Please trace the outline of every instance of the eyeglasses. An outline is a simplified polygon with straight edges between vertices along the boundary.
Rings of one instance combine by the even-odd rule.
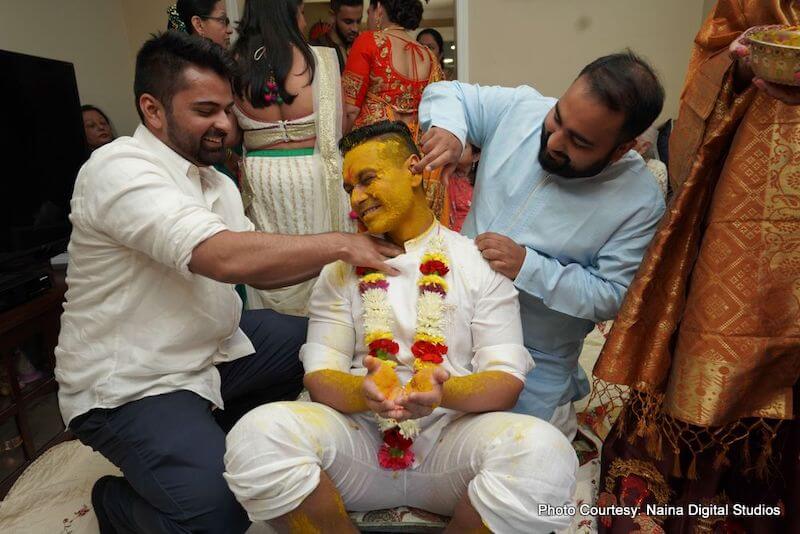
[[[208,20],[214,20],[220,23],[225,25],[226,27],[230,25],[231,23],[230,19],[227,16],[223,17],[201,16],[200,18]]]

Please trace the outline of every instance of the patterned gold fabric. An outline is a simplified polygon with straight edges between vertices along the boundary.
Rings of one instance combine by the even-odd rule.
[[[784,0],[720,0],[698,35],[670,147],[670,178],[676,193],[625,300],[593,374],[606,382],[628,386],[652,397],[640,416],[642,426],[654,421],[683,422],[704,427],[720,427],[748,417],[792,419],[792,388],[800,375],[800,107],[787,106],[750,87],[737,95],[732,84],[732,63],[727,54],[728,45],[745,30],[755,25],[800,22],[800,4]]]

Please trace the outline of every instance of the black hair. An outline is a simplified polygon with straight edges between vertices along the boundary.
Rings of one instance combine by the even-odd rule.
[[[619,142],[623,143],[633,140],[648,128],[656,119],[662,110],[665,96],[665,91],[655,71],[646,61],[629,50],[602,57],[589,64],[580,72],[579,77],[586,76],[592,94],[611,110],[624,112],[625,118],[619,136]]]
[[[195,34],[195,29],[191,22],[194,15],[202,18],[210,16],[219,0],[177,0],[176,4],[176,8],[180,18],[184,25],[188,34]]]
[[[339,147],[340,151],[343,156],[353,149],[367,141],[378,138],[383,138],[392,137],[401,141],[407,150],[406,157],[413,155],[419,156],[420,153],[409,128],[403,121],[392,121],[384,120],[355,129],[350,132],[339,141]]]
[[[137,53],[134,84],[134,92],[137,112],[144,122],[144,116],[139,106],[139,99],[145,93],[150,94],[169,110],[174,95],[184,87],[184,71],[187,67],[192,66],[209,69],[228,80],[232,80],[236,74],[236,64],[223,48],[209,40],[195,35],[190,35],[176,30],[172,30],[152,36]]]
[[[383,6],[390,21],[390,22],[401,25],[404,29],[411,30],[418,28],[422,19],[423,11],[423,6],[421,0],[370,0],[370,4],[373,9],[379,4]]]
[[[417,35],[416,40],[419,42],[420,37],[424,35],[430,35],[434,40],[439,48],[439,54],[443,56],[444,52],[444,41],[442,36],[440,32],[433,28],[427,28],[420,31]]]
[[[356,6],[363,7],[363,0],[330,0],[330,8],[335,14],[343,6]]]
[[[241,76],[235,80],[234,87],[238,96],[249,101],[256,108],[266,107],[264,96],[267,84],[271,77],[276,82],[280,96],[285,103],[291,104],[297,95],[289,94],[284,86],[291,69],[293,60],[293,45],[300,51],[310,72],[310,80],[314,79],[315,63],[312,51],[298,28],[297,19],[302,0],[247,0],[244,14],[237,28],[239,37],[232,50],[233,55],[239,63]]]

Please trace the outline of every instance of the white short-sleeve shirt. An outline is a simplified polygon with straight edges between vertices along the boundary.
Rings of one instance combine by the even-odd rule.
[[[71,203],[72,232],[68,250],[67,291],[56,355],[56,377],[59,383],[59,401],[65,423],[93,408],[112,408],[145,397],[183,389],[193,391],[218,406],[223,407],[217,363],[231,360],[254,352],[252,344],[239,328],[242,303],[233,286],[191,273],[188,268],[193,248],[220,231],[253,231],[253,224],[245,217],[239,193],[230,179],[209,167],[197,168],[140,125],[132,137],[122,137],[96,150],[78,174]]]

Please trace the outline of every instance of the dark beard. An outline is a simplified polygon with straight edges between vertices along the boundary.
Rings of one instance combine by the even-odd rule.
[[[199,138],[192,138],[191,134],[179,127],[177,122],[168,109],[166,114],[168,127],[167,136],[174,149],[186,159],[200,166],[212,165],[224,162],[226,157],[226,151],[224,145],[226,134],[214,128],[209,129]],[[201,138],[206,136],[221,137],[223,141],[218,148],[205,146]]]
[[[351,46],[355,39],[351,40],[348,40],[346,36],[341,33],[339,29],[338,24],[334,23],[333,27],[341,43],[347,48]]]
[[[560,163],[551,157],[547,151],[547,142],[551,134],[546,129],[543,121],[541,132],[541,136],[540,149],[538,155],[539,163],[546,172],[560,176],[564,178],[579,178],[592,177],[597,175],[605,169],[610,163],[616,147],[604,158],[598,161],[585,169],[579,170],[572,167],[570,159],[565,155],[564,161]]]

